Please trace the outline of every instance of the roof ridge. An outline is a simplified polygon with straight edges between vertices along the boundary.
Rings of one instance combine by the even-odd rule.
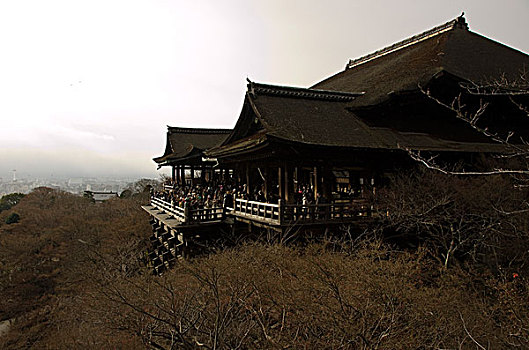
[[[204,128],[195,128],[175,127],[167,125],[168,132],[173,133],[197,134],[225,134],[229,133],[233,130],[232,129],[228,129]]]
[[[248,79],[248,92],[253,95],[258,94],[295,97],[326,100],[333,101],[350,101],[359,96],[363,95],[365,92],[350,92],[325,90],[297,87],[266,84],[257,83],[253,82]]]
[[[464,12],[458,17],[450,21],[421,33],[408,38],[384,48],[356,59],[350,59],[346,66],[346,70],[367,62],[390,53],[420,42],[453,29],[458,28],[468,30],[468,25],[464,16]]]

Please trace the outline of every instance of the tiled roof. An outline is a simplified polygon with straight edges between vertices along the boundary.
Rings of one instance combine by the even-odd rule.
[[[168,161],[187,157],[195,155],[200,156],[204,150],[211,148],[223,142],[232,130],[230,129],[216,129],[194,128],[184,128],[168,126],[166,148],[164,153],[162,156],[152,159],[157,163],[162,164]]]
[[[349,61],[345,70],[334,75],[316,84],[311,88],[351,92],[365,91],[364,95],[355,100],[354,105],[359,107],[373,105],[386,100],[391,93],[404,91],[417,90],[420,86],[424,86],[435,76],[443,71],[450,73],[463,81],[470,81],[478,83],[491,81],[503,76],[512,80],[519,78],[521,71],[529,66],[529,55],[468,30],[466,23],[463,16],[442,25],[361,58]]]
[[[255,94],[275,96],[280,96],[297,97],[307,99],[333,101],[351,101],[355,98],[363,95],[363,92],[349,92],[326,90],[301,88],[299,87],[282,86],[256,83],[249,80],[248,90],[251,95]]]
[[[529,67],[529,56],[523,53],[468,30],[465,19],[461,16],[442,25],[363,57],[349,62],[345,70],[309,88],[304,88],[261,84],[249,81],[243,109],[233,132],[207,153],[212,156],[234,155],[252,149],[258,149],[278,139],[302,144],[363,149],[405,149],[458,152],[500,152],[505,150],[503,145],[494,143],[446,110],[436,110],[422,100],[416,106],[414,98],[428,99],[418,89],[445,76],[455,82],[486,82],[502,76],[511,79],[519,77],[521,69]],[[414,124],[418,117],[421,122],[420,128]],[[391,103],[396,101],[405,102],[401,104]],[[404,127],[406,122],[412,127]]]
[[[350,60],[346,66],[346,69],[350,69],[356,66],[366,62],[380,57],[390,53],[418,43],[432,37],[453,29],[457,27],[465,29],[469,28],[463,15],[442,25],[433,28],[417,35],[411,37],[375,52],[359,58]]]
[[[279,139],[302,144],[313,145],[368,149],[407,149],[437,151],[484,152],[498,152],[503,149],[501,145],[490,143],[488,139],[478,134],[470,127],[461,122],[448,127],[465,128],[471,142],[463,142],[459,139],[444,139],[428,133],[404,132],[386,127],[375,127],[367,125],[362,119],[349,109],[353,100],[337,101],[316,99],[308,97],[276,94],[271,94],[266,91],[260,92],[255,87],[256,83],[249,83],[245,102],[253,107],[254,116],[243,115],[239,118],[258,119],[264,128],[256,134],[252,134],[237,140],[232,140],[206,153],[213,156],[231,155],[260,145],[266,140]],[[240,127],[244,127],[245,123],[239,123]],[[269,86],[269,90],[274,90],[273,86]],[[248,134],[241,131],[240,135]],[[234,132],[240,131],[235,128]]]

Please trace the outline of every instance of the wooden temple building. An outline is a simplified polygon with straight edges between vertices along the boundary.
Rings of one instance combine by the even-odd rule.
[[[250,225],[278,231],[304,226],[356,224],[373,219],[372,209],[365,199],[373,194],[377,186],[384,185],[389,174],[417,165],[409,156],[410,151],[434,154],[449,161],[459,161],[470,165],[484,155],[508,152],[507,146],[477,131],[481,126],[501,138],[514,131],[511,142],[520,142],[529,132],[528,116],[508,100],[513,96],[497,84],[499,78],[508,83],[519,79],[529,65],[529,55],[470,31],[463,16],[363,57],[348,62],[344,70],[308,88],[268,85],[249,81],[241,113],[233,129],[192,129],[168,127],[166,149],[163,156],[153,159],[158,165],[171,167],[173,184],[165,189],[169,191],[179,186],[227,181],[246,193],[242,199],[231,193],[228,203],[207,208],[182,207],[154,196],[150,205],[143,207],[150,215],[155,233],[152,239],[156,252],[153,256],[159,266],[169,266],[171,260],[184,253],[192,237],[198,238],[202,229],[209,225]],[[461,115],[475,115],[484,102],[490,104],[473,126],[461,119]],[[458,101],[459,116],[452,109],[454,101]],[[311,196],[310,200],[299,198],[302,192]],[[518,98],[527,100],[527,94],[519,94]]]
[[[230,135],[231,129],[205,129],[173,127],[168,126],[165,152],[162,156],[152,159],[158,164],[158,168],[165,166],[170,166],[172,170],[172,181],[179,185],[186,185],[186,170],[189,175],[188,185],[198,180],[202,182],[212,180],[216,172],[218,172],[223,168],[212,168],[218,163],[204,158],[204,151],[213,147],[221,143]],[[200,179],[194,179],[195,170],[200,171]]]

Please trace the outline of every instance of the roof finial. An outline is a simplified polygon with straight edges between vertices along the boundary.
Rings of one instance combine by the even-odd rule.
[[[254,87],[254,83],[247,77],[246,79],[248,83],[247,85],[248,91],[249,94],[253,96],[255,96]]]
[[[456,19],[456,24],[458,28],[467,29],[468,29],[468,25],[464,16],[465,14],[464,10],[461,15]]]

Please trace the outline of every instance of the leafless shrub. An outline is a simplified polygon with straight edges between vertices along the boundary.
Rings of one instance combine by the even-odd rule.
[[[417,240],[434,250],[446,268],[455,256],[463,260],[483,263],[496,270],[509,267],[522,267],[527,249],[529,230],[526,212],[529,208],[527,200],[528,196],[526,189],[516,188],[516,182],[508,176],[482,177],[474,178],[447,176],[430,171],[422,171],[414,174],[399,176],[394,179],[391,186],[380,192],[378,197],[379,207],[387,210],[382,225],[394,235],[401,235],[406,240]]]

